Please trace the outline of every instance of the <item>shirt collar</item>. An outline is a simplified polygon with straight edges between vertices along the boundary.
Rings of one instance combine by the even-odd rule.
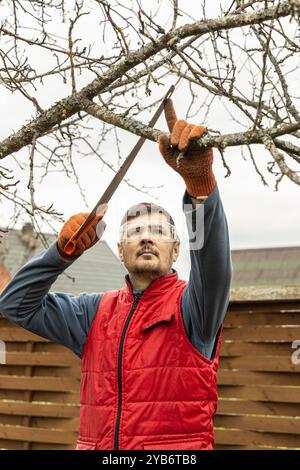
[[[133,295],[137,294],[141,294],[145,292],[145,291],[149,292],[154,293],[161,290],[161,287],[165,286],[165,287],[170,284],[170,280],[172,283],[178,279],[178,275],[177,271],[173,268],[171,268],[171,270],[167,273],[159,277],[152,281],[146,289],[136,290],[134,290],[132,284],[130,280],[129,274],[126,274],[125,277],[126,286],[125,287],[126,291],[132,293]]]

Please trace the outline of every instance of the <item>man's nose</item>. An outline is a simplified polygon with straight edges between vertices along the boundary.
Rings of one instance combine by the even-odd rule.
[[[141,244],[143,244],[143,245],[148,243],[153,244],[153,240],[151,238],[143,237],[141,240]]]
[[[144,244],[149,243],[153,244],[153,236],[150,231],[148,231],[144,233],[141,239],[141,244]]]

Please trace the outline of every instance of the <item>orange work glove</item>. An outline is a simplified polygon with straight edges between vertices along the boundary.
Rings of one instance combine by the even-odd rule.
[[[57,244],[58,250],[61,256],[68,260],[74,259],[80,255],[86,250],[94,246],[101,237],[106,227],[106,223],[102,219],[107,209],[107,205],[103,205],[103,206],[95,216],[95,219],[93,224],[87,232],[85,233],[78,239],[75,251],[72,255],[68,255],[62,250],[71,237],[84,222],[90,213],[81,213],[71,216],[68,220],[63,226],[58,236],[57,240]]]
[[[167,164],[170,166],[184,178],[188,194],[193,197],[206,196],[213,190],[216,185],[215,177],[212,170],[213,156],[213,148],[196,149],[188,148],[192,140],[199,138],[207,132],[207,127],[190,124],[183,120],[177,120],[176,113],[171,99],[167,99],[165,107],[165,115],[168,126],[171,133],[170,137],[166,134],[159,135],[159,149]],[[181,151],[183,155],[179,155]]]

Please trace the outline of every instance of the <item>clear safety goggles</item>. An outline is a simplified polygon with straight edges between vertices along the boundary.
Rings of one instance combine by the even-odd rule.
[[[131,222],[123,224],[120,228],[120,241],[127,241],[125,242],[135,241],[142,238],[149,237],[153,238],[157,240],[173,242],[178,239],[177,233],[175,227],[168,222],[158,223],[149,224],[145,222]]]

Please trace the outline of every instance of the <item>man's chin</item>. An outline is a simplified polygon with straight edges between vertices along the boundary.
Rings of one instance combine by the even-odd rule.
[[[157,259],[149,259],[147,260],[143,259],[139,259],[134,269],[134,272],[139,274],[146,273],[160,273],[160,265],[157,261]]]

